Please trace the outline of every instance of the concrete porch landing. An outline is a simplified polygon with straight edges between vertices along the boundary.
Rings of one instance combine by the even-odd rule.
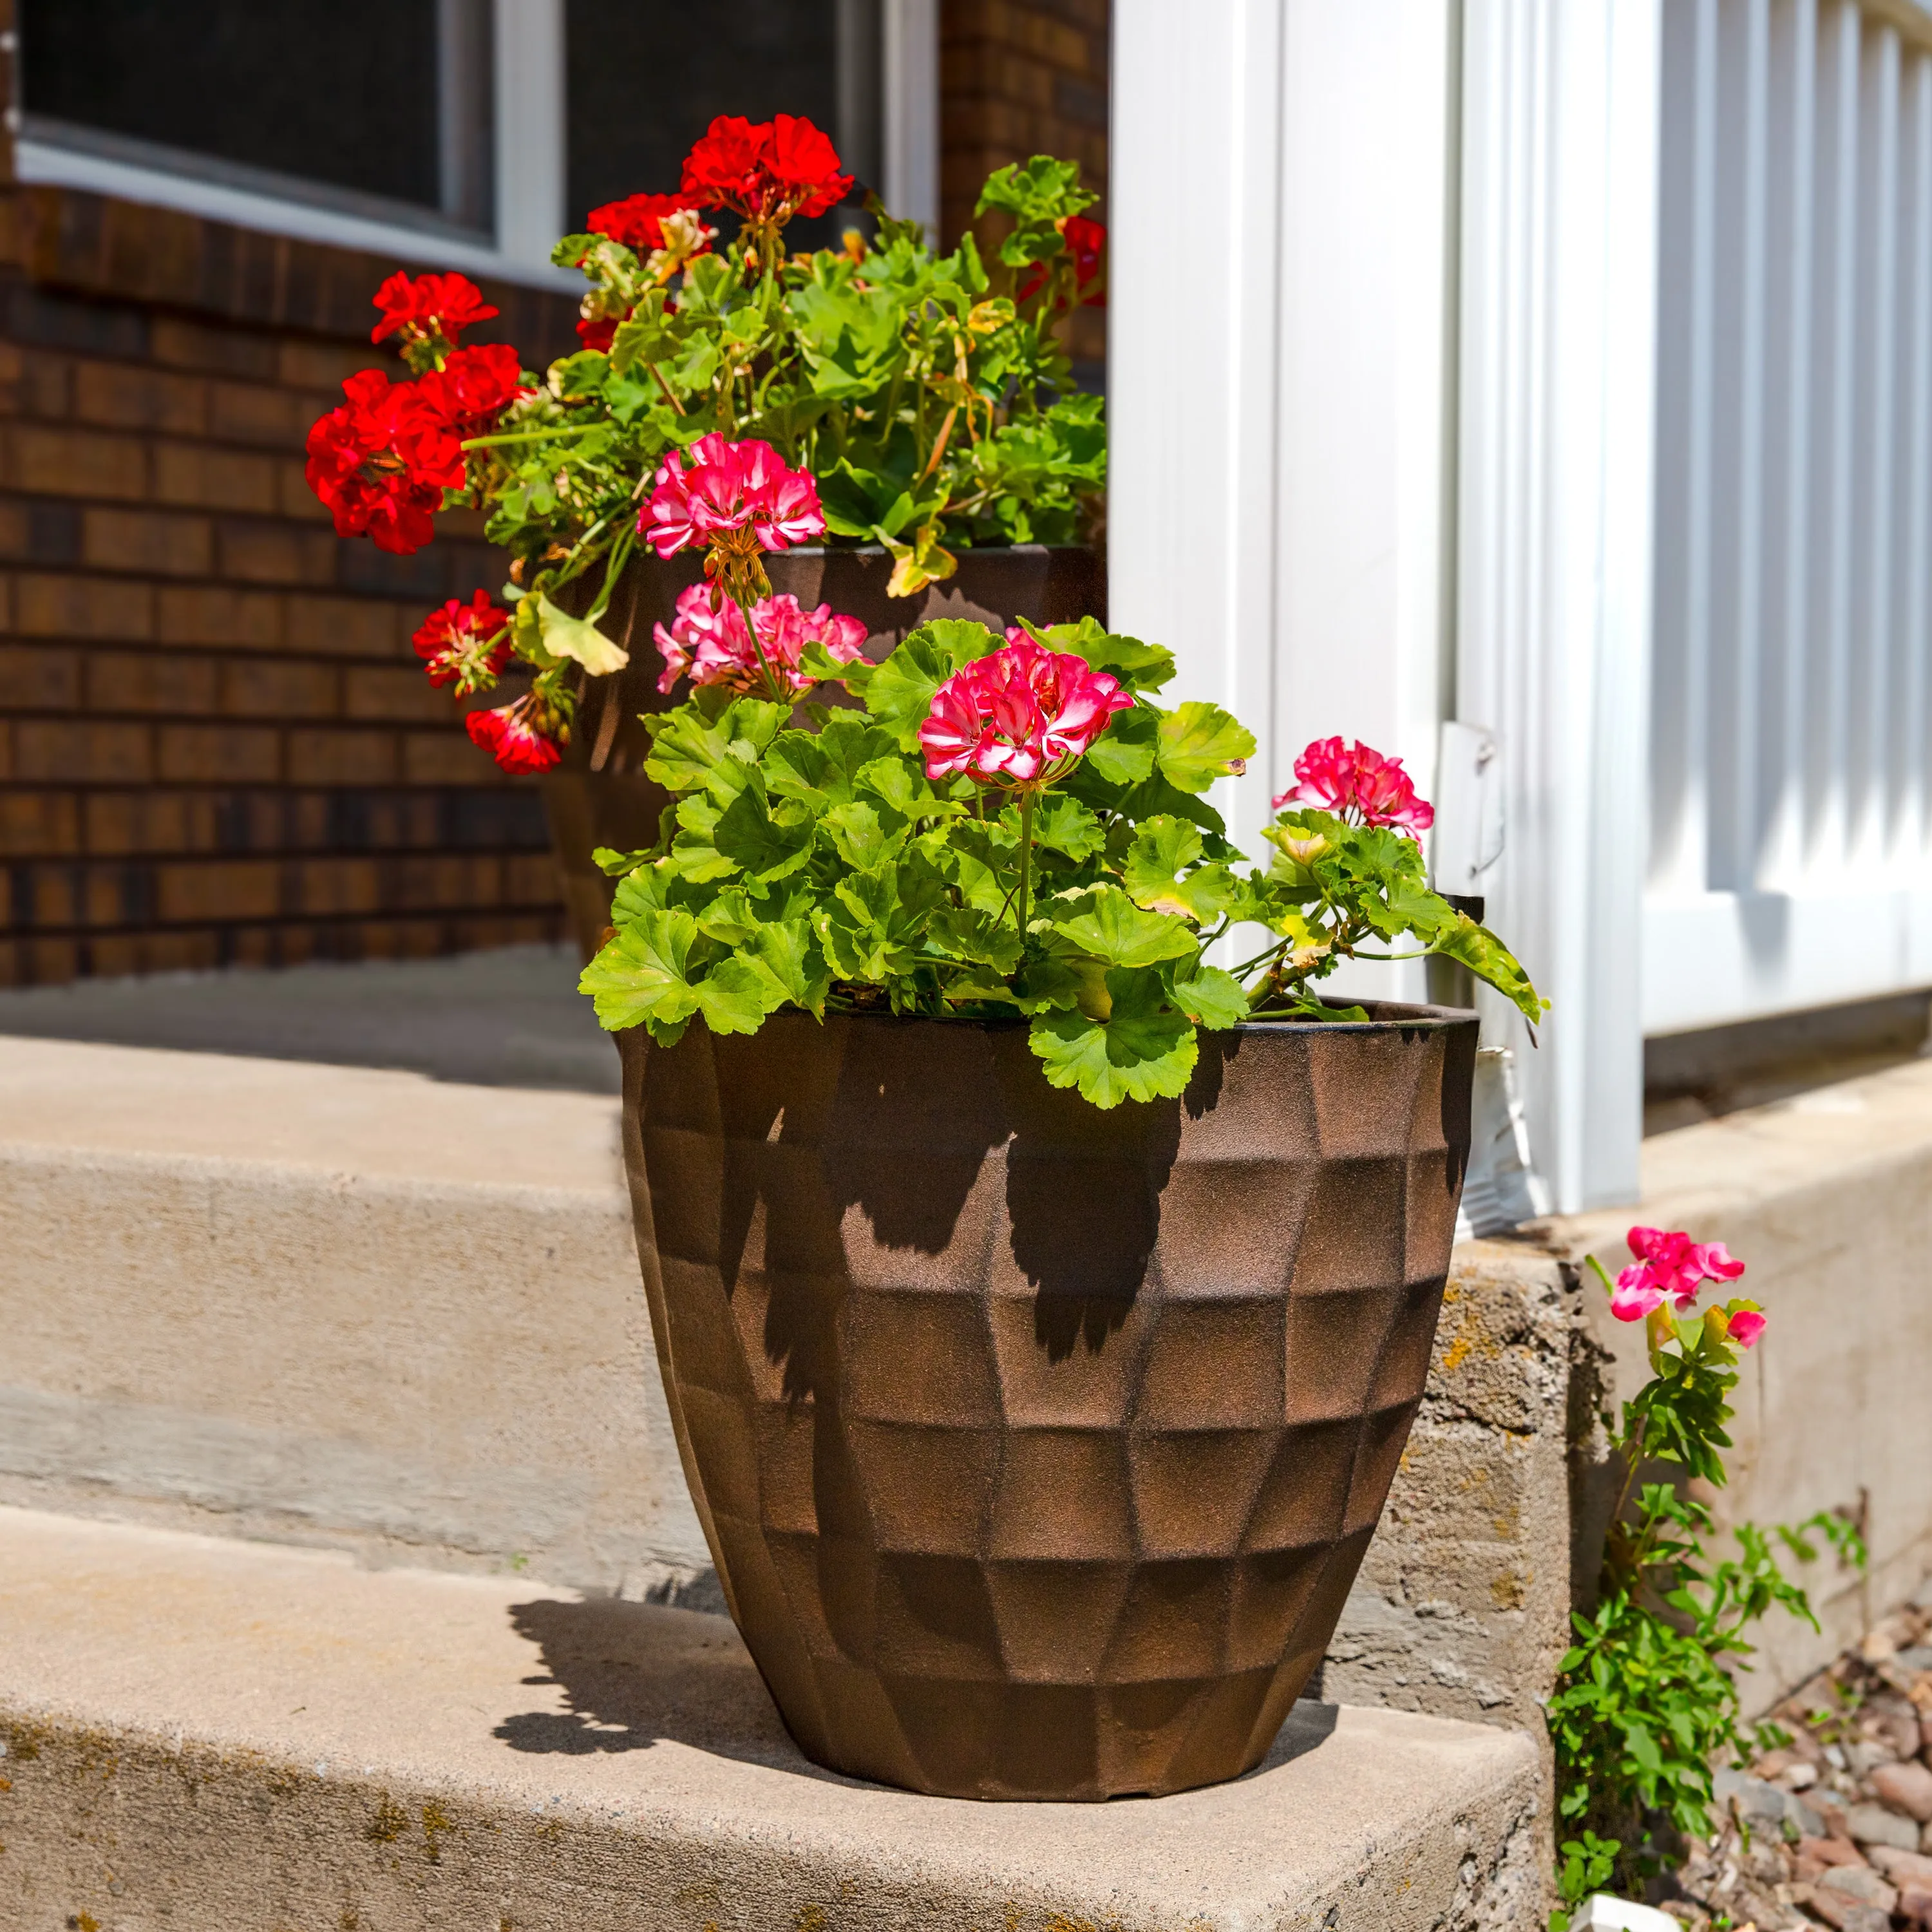
[[[346,1556],[0,1509],[0,1926],[34,1932],[92,1922],[106,1932],[487,1928],[502,1932],[902,1931],[910,1926],[989,1932],[1264,1932],[1264,1928],[1529,1928],[1538,1918],[1536,1753],[1522,1734],[1387,1711],[1300,1705],[1262,1768],[1233,1784],[1166,1798],[1077,1806],[996,1805],[924,1798],[821,1773],[796,1754],[729,1624],[696,1612],[579,1597],[524,1579],[359,1570]]]

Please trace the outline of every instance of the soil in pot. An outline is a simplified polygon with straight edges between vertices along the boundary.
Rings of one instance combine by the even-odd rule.
[[[572,932],[586,961],[598,949],[608,923],[614,882],[598,870],[590,856],[598,846],[636,851],[654,844],[668,796],[642,773],[650,741],[640,718],[682,699],[683,686],[667,697],[656,689],[662,665],[652,634],[655,624],[672,625],[678,592],[702,578],[701,558],[687,555],[666,560],[633,554],[602,626],[631,654],[623,672],[590,682],[563,763],[541,781],[554,849],[562,874]],[[1028,546],[961,550],[956,574],[910,598],[889,598],[885,589],[894,561],[883,548],[801,548],[765,559],[774,592],[794,595],[808,609],[824,602],[868,625],[868,655],[880,659],[917,625],[940,616],[976,620],[1003,628],[1022,616],[1043,625],[1105,616],[1104,580],[1096,552],[1084,548]],[[586,580],[576,603],[586,605],[596,586]]]
[[[1447,1008],[1378,1007],[1372,1024],[1264,1024],[1202,1036],[1201,1065],[1184,1097],[1105,1112],[1047,1085],[1022,1026],[780,1014],[754,1036],[718,1038],[697,1024],[670,1050],[624,1034],[626,1136],[645,1282],[680,1454],[733,1614],[795,1738],[815,1761],[848,1774],[953,1796],[1066,1799],[1168,1792],[1234,1777],[1258,1762],[1323,1654],[1381,1511],[1424,1386],[1468,1149],[1476,1018]]]

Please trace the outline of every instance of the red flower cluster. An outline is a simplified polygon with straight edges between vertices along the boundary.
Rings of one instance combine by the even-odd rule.
[[[375,302],[383,315],[374,339],[400,332],[406,352],[424,371],[415,381],[392,382],[378,370],[364,370],[344,382],[344,402],[314,424],[307,440],[306,480],[332,515],[339,536],[368,535],[380,549],[408,554],[430,542],[444,490],[465,488],[468,479],[463,440],[485,433],[520,392],[519,358],[508,345],[455,346],[461,328],[497,314],[466,278],[458,274],[397,275],[382,284]]]
[[[1104,225],[1080,214],[1064,217],[1058,224],[1075,269],[1076,306],[1106,306],[1105,287],[1095,289],[1104,264],[1107,231]],[[1046,282],[1049,272],[1046,264],[1035,262],[1028,272],[1028,280],[1016,291],[1016,299],[1022,302],[1033,297]]]
[[[454,346],[465,328],[498,316],[500,310],[486,302],[476,286],[460,274],[427,274],[412,279],[399,271],[382,282],[374,300],[382,317],[370,335],[375,343],[400,332],[406,344],[422,342]]]
[[[1111,674],[1093,670],[1078,656],[1048,651],[1022,634],[1004,646],[968,664],[939,686],[918,734],[929,778],[935,781],[964,771],[979,784],[1013,788],[1045,786],[1064,776],[1100,736],[1115,712],[1132,707],[1133,701]]]
[[[326,413],[310,429],[305,478],[320,500],[332,511],[338,536],[368,535],[381,550],[407,555],[429,542],[434,533],[432,519],[446,490],[464,488],[467,475],[459,436],[447,416],[416,382],[392,382],[379,370],[367,370],[351,377],[343,384],[346,402]]]
[[[678,194],[640,193],[592,209],[586,218],[586,231],[608,237],[640,256],[661,284],[698,256],[710,253],[718,231],[702,224],[688,196]],[[592,311],[594,297],[586,297],[586,313],[574,326],[584,348],[608,354],[622,317]]]
[[[764,551],[780,551],[824,533],[825,524],[815,483],[805,471],[791,470],[769,443],[752,439],[732,443],[716,432],[699,439],[688,452],[692,466],[687,470],[677,450],[670,452],[657,473],[650,502],[639,514],[638,530],[662,558],[736,534],[753,539]]]
[[[532,693],[506,706],[471,711],[464,719],[472,742],[490,752],[501,769],[511,775],[538,774],[555,767],[560,758],[560,739],[566,735],[544,705]]]
[[[733,208],[754,224],[776,228],[796,216],[816,217],[837,205],[850,192],[854,177],[841,171],[839,158],[830,138],[808,118],[779,113],[772,122],[753,124],[740,117],[718,116],[693,147],[684,163],[680,192],[686,205]]]
[[[486,591],[478,589],[469,604],[454,598],[430,614],[414,634],[412,642],[432,685],[454,684],[459,696],[494,686],[512,654],[507,630],[509,614],[492,602]]]
[[[1310,743],[1294,764],[1297,785],[1272,800],[1276,812],[1292,802],[1316,805],[1354,823],[1370,826],[1393,826],[1414,835],[1433,825],[1433,807],[1416,796],[1414,784],[1398,759],[1385,758],[1358,741],[1346,750],[1340,736]]]
[[[664,216],[693,206],[690,196],[676,194],[640,193],[592,209],[586,218],[586,231],[604,236],[642,256],[665,245],[662,222]]]
[[[726,684],[749,692],[764,688],[764,673],[746,630],[743,613],[734,602],[713,610],[708,587],[698,584],[680,592],[674,623],[668,632],[661,622],[654,626],[655,636],[666,668],[658,680],[659,692],[667,694],[687,670],[692,685]],[[834,661],[847,664],[860,657],[868,633],[862,620],[833,613],[827,603],[806,610],[794,595],[780,593],[761,599],[752,607],[752,616],[766,663],[789,685],[788,696],[796,698],[811,688],[814,680],[798,669],[806,644],[818,641]]]

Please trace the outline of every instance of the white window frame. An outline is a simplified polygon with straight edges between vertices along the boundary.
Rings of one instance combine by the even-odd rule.
[[[22,183],[56,185],[190,213],[256,231],[356,249],[566,293],[581,290],[580,277],[550,265],[550,250],[566,227],[566,123],[564,0],[494,0],[495,238],[470,237],[430,215],[424,224],[389,220],[167,168],[145,165],[22,131],[15,142],[16,178]],[[938,0],[881,0],[882,194],[895,212],[936,225],[938,198]]]

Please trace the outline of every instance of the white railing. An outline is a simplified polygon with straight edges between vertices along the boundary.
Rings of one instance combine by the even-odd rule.
[[[1932,16],[1898,0],[1880,8],[1831,0],[1665,0],[1663,22],[1650,851],[1644,916],[1643,1029],[1665,1033],[1932,983]]]

